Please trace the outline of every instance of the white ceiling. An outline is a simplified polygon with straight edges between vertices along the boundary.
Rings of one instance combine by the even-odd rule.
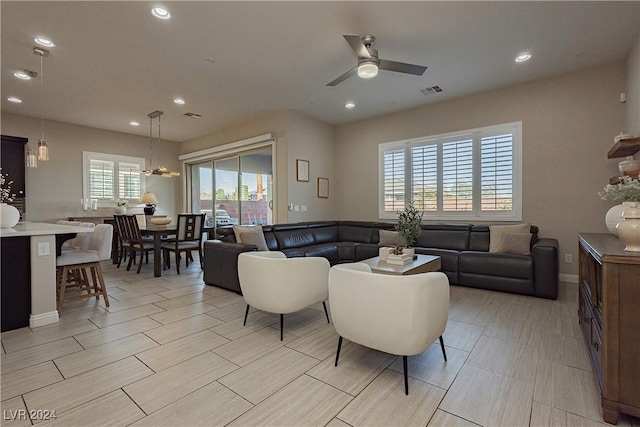
[[[161,2],[172,14],[172,20],[160,21],[150,14],[151,7],[160,4],[144,1],[62,2],[1,1],[2,111],[30,115],[76,124],[141,135],[149,135],[147,113],[162,109],[163,139],[182,141],[217,131],[278,109],[295,110],[334,126],[530,80],[539,79],[626,58],[638,34],[640,23],[640,1],[566,2],[258,2]],[[324,86],[356,64],[356,59],[342,34],[374,34],[380,58],[429,66],[422,77],[382,71],[375,79],[362,80],[354,76],[336,87]],[[35,36],[45,36],[57,43],[44,62],[44,97],[40,91],[40,77],[29,83],[12,77],[14,71],[25,68],[40,72],[40,57],[33,54]],[[513,58],[522,51],[531,51],[533,59],[517,65]],[[424,96],[419,90],[438,84],[445,92]],[[5,100],[9,96],[20,96],[25,102],[15,105]],[[203,115],[199,121],[182,116],[186,111]],[[180,107],[171,100],[179,96],[188,102]],[[358,104],[352,111],[343,107],[348,100]],[[132,119],[142,123],[137,129],[128,124]]]

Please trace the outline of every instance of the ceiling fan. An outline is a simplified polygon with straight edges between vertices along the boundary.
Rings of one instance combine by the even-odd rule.
[[[427,67],[411,64],[381,59],[378,58],[378,51],[371,46],[375,41],[375,37],[371,35],[366,35],[362,36],[356,35],[343,35],[358,58],[358,64],[348,71],[326,85],[327,86],[335,86],[339,84],[356,73],[360,78],[371,78],[377,75],[379,69],[421,76],[426,71]]]

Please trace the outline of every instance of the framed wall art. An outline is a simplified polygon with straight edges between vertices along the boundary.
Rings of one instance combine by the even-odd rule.
[[[318,177],[317,180],[317,196],[320,198],[328,198],[329,196],[329,180],[328,178]]]
[[[309,180],[309,162],[310,161],[306,160],[297,159],[296,162],[296,180],[299,181],[308,182]]]

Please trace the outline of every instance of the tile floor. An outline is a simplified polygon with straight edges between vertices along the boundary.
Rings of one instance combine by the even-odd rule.
[[[197,261],[179,275],[173,270],[153,279],[151,263],[138,274],[103,264],[112,306],[106,309],[103,301],[87,300],[65,304],[60,323],[32,330],[28,328],[2,333],[1,380],[2,425],[121,426],[269,425],[316,426],[380,425],[385,426],[528,426],[595,426],[602,425],[597,387],[577,321],[577,285],[562,283],[559,300],[554,301],[452,286],[450,316],[444,339],[449,360],[445,364],[437,341],[421,355],[409,358],[410,396],[404,396],[401,359],[346,342],[337,368],[333,366],[338,335],[327,322],[321,305],[286,317],[284,342],[279,341],[278,316],[256,311],[250,313],[247,326],[242,326],[245,305],[241,296],[203,284]],[[619,425],[640,426],[639,419],[622,415]],[[23,410],[32,411],[35,419],[22,419]],[[40,420],[48,414],[55,410],[56,419]]]

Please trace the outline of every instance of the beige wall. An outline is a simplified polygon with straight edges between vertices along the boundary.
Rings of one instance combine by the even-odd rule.
[[[376,220],[378,216],[378,144],[388,142],[522,120],[523,141],[523,220],[539,226],[541,237],[556,237],[560,243],[560,273],[577,274],[577,232],[605,232],[604,215],[613,203],[600,200],[598,193],[616,172],[617,162],[606,158],[606,153],[613,143],[613,137],[625,127],[627,105],[619,103],[619,93],[625,89],[626,63],[619,62],[553,78],[532,82],[342,126],[336,128],[334,164],[334,177],[339,186],[334,186],[336,217],[340,219]],[[573,254],[574,264],[563,264],[564,253]]]
[[[640,137],[640,33],[635,44],[628,56],[627,63],[627,85],[626,89],[627,97],[627,125],[624,129],[633,136]],[[640,158],[640,154],[636,154],[636,158]]]
[[[289,212],[289,222],[296,222],[322,220],[329,220],[334,218],[333,200],[333,189],[336,183],[333,177],[333,144],[334,138],[333,127],[301,114],[294,112],[289,112],[288,129],[289,139],[288,162],[289,185],[288,202],[300,207],[307,206],[307,212]],[[302,182],[296,180],[296,159],[309,160],[309,182]],[[329,198],[317,198],[317,181],[318,177],[329,178]]]
[[[316,180],[318,176],[326,177],[333,181],[333,127],[296,112],[281,110],[227,129],[184,142],[181,148],[181,155],[218,146],[272,132],[277,135],[276,150],[276,198],[274,222],[281,223],[327,219],[333,218],[332,199],[319,199],[316,195]],[[310,161],[310,182],[296,182],[295,159],[305,159]],[[306,205],[308,209],[307,213],[287,211],[289,202],[299,206]]]
[[[142,157],[146,158],[148,163],[149,149],[148,138],[116,132],[52,121],[44,121],[44,128],[50,151],[50,161],[40,162],[37,168],[26,170],[26,184],[27,198],[26,202],[27,220],[35,222],[51,222],[71,216],[83,216],[80,201],[82,197],[82,151],[88,151]],[[180,179],[155,177],[145,177],[147,191],[153,192],[159,200],[157,213],[173,216],[176,212],[180,212]],[[1,113],[2,134],[28,138],[31,147],[36,147],[40,134],[39,121],[30,117]],[[179,170],[179,164],[177,160],[179,145],[173,142],[161,141],[161,157],[164,165],[173,170]],[[97,211],[96,215],[112,215],[114,210],[105,208]]]
[[[274,222],[281,223],[288,223],[287,206],[287,194],[288,190],[287,175],[287,148],[288,144],[287,125],[287,111],[280,110],[227,129],[183,142],[179,154],[186,154],[250,138],[268,133],[273,133],[277,134],[276,147],[276,172],[274,214]]]

